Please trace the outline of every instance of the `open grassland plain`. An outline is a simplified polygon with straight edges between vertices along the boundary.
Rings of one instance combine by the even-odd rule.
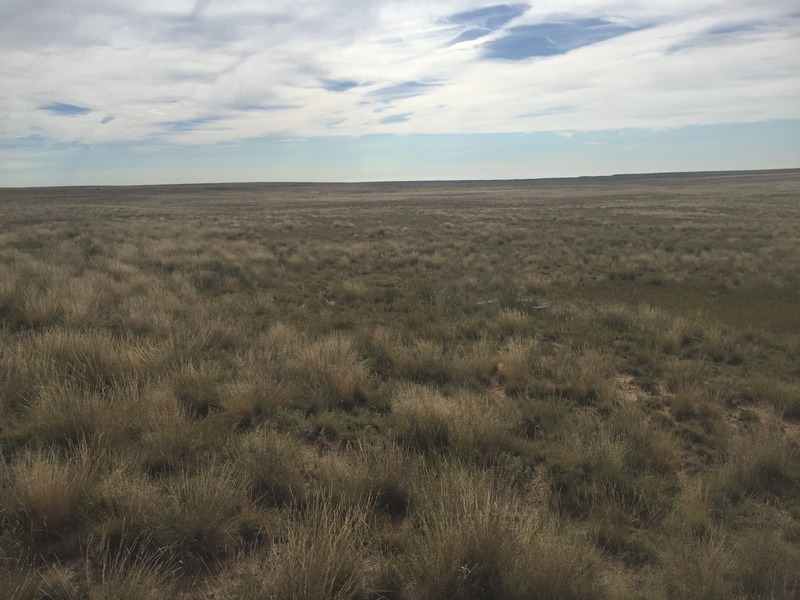
[[[0,598],[15,600],[304,599],[711,599],[794,598],[800,591],[800,170],[516,182],[312,185],[224,185],[0,190]]]

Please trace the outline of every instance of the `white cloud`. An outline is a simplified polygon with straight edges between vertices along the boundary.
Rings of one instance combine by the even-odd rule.
[[[0,141],[34,136],[85,143],[116,141],[207,143],[270,135],[286,138],[377,133],[424,133],[578,131],[634,127],[665,128],[687,125],[800,118],[800,18],[791,0],[773,0],[756,4],[742,0],[658,3],[620,0],[543,0],[495,31],[451,45],[461,30],[447,16],[490,5],[464,0],[433,3],[416,0],[350,1],[154,0],[132,3],[121,0],[29,0],[4,3],[0,8]],[[556,55],[515,60],[486,60],[484,45],[506,35],[510,28],[555,20],[602,19],[645,28]],[[60,115],[40,108],[57,102],[91,109],[87,114]],[[386,94],[385,90],[404,85],[406,93]],[[336,92],[328,82],[352,82]]]

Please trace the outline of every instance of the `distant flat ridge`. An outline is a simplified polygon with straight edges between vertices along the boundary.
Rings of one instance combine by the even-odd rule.
[[[780,169],[701,171],[634,173],[624,173],[608,175],[583,175],[567,177],[545,177],[494,179],[443,179],[421,180],[377,180],[321,182],[309,181],[261,181],[215,182],[126,184],[112,184],[57,186],[26,186],[0,187],[0,190],[41,189],[102,189],[125,188],[199,188],[224,190],[236,187],[259,186],[271,187],[276,186],[300,187],[327,186],[348,186],[397,185],[401,186],[484,185],[519,185],[567,183],[577,184],[590,183],[615,183],[653,180],[727,178],[777,176],[800,176],[800,168]]]

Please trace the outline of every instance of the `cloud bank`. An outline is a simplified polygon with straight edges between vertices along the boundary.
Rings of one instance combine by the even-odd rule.
[[[609,131],[630,128],[666,129],[686,126],[799,119],[800,111],[800,14],[793,0],[688,2],[659,3],[623,0],[546,0],[536,3],[482,4],[467,0],[449,0],[433,3],[410,0],[226,0],[5,0],[0,7],[0,139],[4,143],[35,138],[80,144],[129,143],[209,144],[272,136],[300,138],[378,134],[451,134]]]

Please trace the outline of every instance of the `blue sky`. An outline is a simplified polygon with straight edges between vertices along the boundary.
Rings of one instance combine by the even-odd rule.
[[[623,0],[569,0],[497,4],[458,0],[271,0],[0,0],[0,186],[241,181],[330,181],[555,177],[639,172],[800,167],[800,13],[794,0],[739,0],[651,2]]]

